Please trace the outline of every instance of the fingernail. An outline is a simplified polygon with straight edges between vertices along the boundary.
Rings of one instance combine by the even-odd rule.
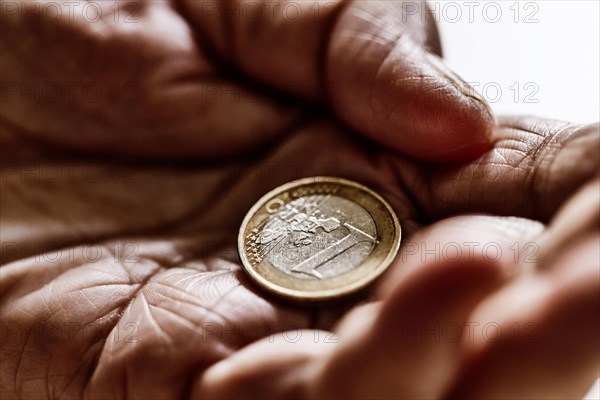
[[[426,51],[425,58],[430,65],[439,73],[443,76],[456,88],[465,96],[475,99],[485,106],[489,113],[493,116],[493,112],[488,102],[484,99],[482,95],[475,90],[471,85],[449,68],[443,59]]]

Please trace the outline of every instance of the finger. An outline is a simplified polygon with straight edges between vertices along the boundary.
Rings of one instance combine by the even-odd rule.
[[[520,218],[479,215],[470,215],[449,218],[422,229],[413,237],[403,241],[401,251],[396,264],[389,270],[387,279],[381,284],[380,293],[384,296],[389,295],[397,281],[401,281],[403,277],[411,274],[413,269],[420,269],[422,264],[453,263],[462,260],[474,260],[483,259],[491,263],[497,264],[507,275],[514,276],[518,275],[522,272],[521,267],[517,264],[522,256],[521,251],[525,244],[531,243],[541,235],[545,227],[541,223],[534,221]]]
[[[190,399],[265,399],[306,398],[306,394],[303,389],[302,382],[306,378],[303,373],[314,359],[322,356],[334,347],[337,340],[331,332],[312,330],[298,330],[272,335],[246,347],[227,358],[219,362],[200,374],[192,385]]]
[[[491,147],[493,133],[494,119],[487,103],[466,82],[447,67],[441,58],[425,50],[427,37],[424,31],[434,22],[409,13],[409,6],[415,7],[415,2],[357,1],[345,10],[334,29],[330,40],[326,63],[330,97],[334,107],[340,116],[353,127],[385,145],[408,155],[435,162],[472,160]],[[425,3],[419,3],[418,11],[427,13]]]
[[[551,399],[582,398],[597,378],[600,349],[598,338],[600,334],[598,319],[600,299],[600,283],[599,270],[600,236],[597,230],[564,249],[562,254],[542,267],[551,271],[511,285],[483,305],[470,318],[486,325],[493,324],[500,335],[486,341],[480,340],[470,344],[466,352],[469,366],[452,393],[451,398],[540,398]]]
[[[500,215],[511,215],[547,221],[553,216],[561,205],[583,184],[598,175],[600,164],[600,128],[599,124],[579,125],[533,117],[501,118],[495,147],[473,163],[452,168],[428,168],[424,174],[419,167],[410,167],[407,163],[396,162],[398,173],[406,182],[425,216],[434,220],[443,216],[467,212],[487,212]]]
[[[469,314],[482,298],[511,276],[510,264],[490,259],[480,252],[469,252],[464,243],[478,242],[482,246],[488,240],[501,246],[507,255],[509,237],[521,237],[523,226],[520,222],[465,217],[441,222],[424,239],[431,249],[436,243],[443,247],[463,243],[460,255],[449,258],[422,260],[420,255],[412,255],[395,265],[401,273],[388,275],[387,284],[381,288],[382,304],[379,310],[359,311],[360,315],[353,315],[339,328],[339,347],[316,364],[314,376],[309,385],[313,397],[368,398],[440,398],[457,372],[457,355],[460,349],[460,336],[469,334]],[[520,229],[506,229],[507,225],[512,225]],[[534,226],[525,223],[527,231]]]
[[[247,151],[277,136],[298,118],[298,110],[283,101],[276,102],[267,95],[225,78],[207,59],[202,46],[195,42],[186,21],[172,7],[168,1],[95,3],[90,8],[88,3],[42,3],[34,1],[2,4],[0,30],[0,73],[4,82],[0,124],[12,135],[44,147],[85,151],[93,153],[161,157],[188,157],[215,158]]]
[[[330,98],[333,107],[343,120],[362,133],[394,149],[419,158],[435,161],[460,160],[476,157],[491,145],[493,118],[485,102],[461,79],[447,68],[439,57],[424,48],[440,49],[432,17],[423,3],[396,1],[371,1],[263,2],[233,0],[204,2],[186,1],[182,11],[192,20],[202,39],[212,44],[216,58],[258,81],[307,98],[317,99]]]
[[[599,181],[595,180],[587,185],[563,207],[550,226],[539,239],[541,251],[527,274],[488,299],[474,312],[472,319],[495,327],[497,336],[490,340],[481,340],[485,335],[476,336],[479,340],[467,342],[465,348],[465,369],[454,390],[456,397],[462,398],[581,398],[597,377],[600,349],[598,315],[600,300],[600,258],[600,233],[597,214],[600,206]]]
[[[542,253],[540,256],[540,268],[544,268],[546,261],[551,260],[557,255],[561,253],[562,249],[570,243],[580,240],[583,235],[587,235],[590,230],[599,227],[600,221],[600,180],[597,179],[585,185],[565,206],[564,205],[549,227],[539,239],[542,249]]]

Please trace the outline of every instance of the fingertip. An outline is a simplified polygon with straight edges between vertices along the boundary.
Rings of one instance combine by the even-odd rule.
[[[419,135],[418,128],[422,130],[421,134],[430,148],[423,148],[419,157],[436,162],[469,161],[480,156],[492,147],[494,136],[495,119],[492,109],[485,99],[477,92],[475,88],[452,70],[443,59],[434,54],[424,51],[420,57],[416,56],[422,74],[429,78],[422,80],[422,89],[418,94],[423,98],[414,100],[419,101],[421,106],[414,115],[417,131],[415,135]]]
[[[239,350],[228,357],[211,366],[206,370],[199,373],[192,383],[190,398],[195,399],[269,399],[298,398],[300,393],[305,390],[308,373],[307,368],[314,365],[318,359],[332,350],[333,346],[323,338],[332,336],[330,332],[314,330],[293,330],[270,335]]]
[[[529,241],[534,237],[538,236],[543,226],[524,219],[514,218],[493,217],[485,215],[467,215],[445,219],[425,228],[409,239],[404,241],[395,262],[390,268],[386,279],[381,285],[377,294],[380,299],[387,298],[397,285],[402,285],[404,281],[425,274],[450,274],[448,278],[438,279],[447,282],[451,282],[464,273],[468,280],[473,268],[475,274],[481,269],[486,268],[502,275],[503,279],[510,279],[519,273],[520,268],[515,262],[514,244]]]
[[[431,162],[459,162],[472,160],[480,156],[493,146],[495,119],[489,105],[473,87],[449,68],[441,58],[426,51],[407,34],[398,39],[380,43],[354,36],[340,38],[332,43],[328,56],[329,96],[339,116],[357,130],[375,141],[406,155]]]
[[[456,99],[438,99],[439,104],[432,104],[428,110],[423,110],[420,115],[424,116],[428,113],[435,113],[435,117],[429,118],[422,117],[420,124],[413,133],[416,142],[419,137],[421,146],[415,148],[411,155],[426,161],[438,163],[465,162],[471,161],[483,155],[493,147],[495,120],[494,116],[483,103],[460,94]]]

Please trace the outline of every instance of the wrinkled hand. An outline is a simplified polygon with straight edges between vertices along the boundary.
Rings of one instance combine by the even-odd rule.
[[[437,167],[414,159],[462,159],[484,151],[492,137],[491,118],[482,103],[459,90],[418,46],[427,43],[426,27],[417,22],[402,24],[402,16],[386,3],[366,2],[331,8],[331,17],[290,24],[261,25],[263,31],[215,18],[199,21],[195,3],[140,2],[139,24],[127,30],[111,23],[38,26],[43,36],[11,17],[2,27],[2,74],[23,85],[65,80],[84,81],[87,74],[100,84],[135,82],[141,96],[128,103],[8,101],[1,111],[2,185],[1,351],[0,388],[3,397],[131,398],[222,397],[443,397],[574,396],[587,389],[594,377],[597,350],[597,267],[587,252],[597,251],[597,220],[585,211],[594,210],[593,188],[562,211],[549,230],[531,219],[548,222],[563,203],[596,174],[599,163],[597,126],[580,126],[532,118],[505,118],[495,132],[495,147],[467,166]],[[366,294],[363,303],[311,309],[285,306],[262,295],[245,278],[236,259],[235,238],[243,215],[263,193],[289,180],[318,174],[356,179],[381,193],[399,214],[406,242],[403,251],[376,291]],[[419,332],[432,326],[463,326],[473,321],[473,334],[451,341],[446,328],[437,336]],[[462,250],[460,258],[423,259],[423,250],[456,242]],[[520,216],[528,219],[467,216],[446,220],[412,237],[423,225],[464,212]],[[515,243],[522,254],[540,240],[533,260],[515,261]],[[481,250],[489,242],[500,246],[502,257],[496,262]],[[502,328],[502,336],[494,341],[483,328],[490,321]],[[235,101],[206,93],[225,93],[229,87],[241,94]],[[32,38],[48,41],[41,52],[32,52]],[[62,58],[73,60],[60,66],[42,61]],[[517,341],[511,328],[515,323],[525,331]],[[143,163],[131,156],[171,159]],[[464,247],[475,241],[474,253]]]

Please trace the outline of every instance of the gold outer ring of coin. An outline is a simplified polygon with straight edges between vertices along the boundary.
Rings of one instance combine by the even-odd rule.
[[[243,267],[252,280],[265,290],[278,297],[298,302],[316,302],[340,298],[357,292],[366,287],[379,277],[391,264],[400,248],[401,228],[397,217],[390,205],[379,195],[372,190],[358,183],[341,178],[320,176],[301,179],[284,184],[265,194],[248,212],[241,225],[238,237],[238,250]],[[271,265],[260,253],[261,244],[256,242],[256,238],[260,236],[260,227],[266,223],[270,217],[291,201],[298,198],[316,194],[332,195],[346,199],[360,206],[371,216],[376,228],[376,240],[369,254],[358,266],[337,276],[314,280],[300,279],[285,273]]]

